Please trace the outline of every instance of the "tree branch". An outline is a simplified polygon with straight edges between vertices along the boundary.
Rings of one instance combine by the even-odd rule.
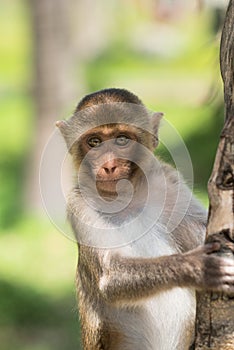
[[[218,254],[227,256],[233,259],[233,251],[230,243],[234,242],[234,103],[234,93],[233,89],[234,79],[234,0],[230,0],[227,10],[222,35],[220,49],[220,63],[221,73],[224,85],[225,119],[224,127],[221,133],[220,140],[212,173],[208,185],[208,191],[210,203],[207,230],[207,241],[214,241],[218,240],[222,243],[221,248]],[[212,293],[197,293],[197,310],[195,350],[229,350],[234,349],[234,296]]]

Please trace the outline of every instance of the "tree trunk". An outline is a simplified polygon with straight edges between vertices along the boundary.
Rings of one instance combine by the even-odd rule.
[[[42,151],[55,127],[55,121],[64,117],[67,113],[68,107],[75,103],[77,96],[75,93],[74,74],[74,56],[76,38],[74,31],[74,12],[76,12],[76,0],[34,0],[30,2],[32,16],[34,63],[33,61],[34,77],[34,91],[35,113],[35,129],[32,148],[31,159],[28,165],[28,172],[26,195],[26,205],[29,211],[40,213],[43,212],[39,186],[39,168]],[[57,170],[53,165],[57,156],[56,151],[50,165],[45,175],[51,183],[58,175]],[[79,88],[83,86],[83,80],[77,75],[77,80]],[[56,207],[57,202],[56,193],[53,200]]]
[[[210,202],[208,223],[207,230],[207,241],[219,241],[221,244],[221,248],[218,254],[233,259],[234,225],[234,102],[234,93],[233,89],[234,81],[234,0],[230,0],[227,11],[221,39],[220,60],[221,71],[224,87],[225,115],[226,115],[224,127],[222,131],[212,174],[208,186],[208,190]],[[203,292],[197,294],[197,310],[195,350],[202,350],[211,349],[216,350],[229,350],[234,349],[234,296],[217,293],[209,293]]]

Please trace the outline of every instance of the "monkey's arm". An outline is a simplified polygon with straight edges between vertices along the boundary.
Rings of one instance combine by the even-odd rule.
[[[106,301],[113,303],[132,302],[149,297],[160,291],[169,289],[175,287],[190,287],[198,289],[203,289],[219,291],[234,292],[234,263],[231,259],[223,258],[209,254],[219,249],[219,244],[214,243],[197,248],[187,253],[148,259],[144,258],[127,258],[116,255],[111,258],[108,265],[104,268],[103,273],[99,283],[99,290]]]

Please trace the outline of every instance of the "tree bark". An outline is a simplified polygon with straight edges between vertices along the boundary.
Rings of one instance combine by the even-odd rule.
[[[26,206],[29,212],[40,214],[44,212],[41,199],[39,184],[39,168],[42,152],[49,138],[55,127],[55,121],[64,117],[68,110],[68,106],[72,105],[83,86],[83,80],[81,76],[76,76],[79,88],[76,88],[74,80],[75,72],[75,48],[76,39],[74,31],[74,14],[76,11],[76,0],[34,0],[30,2],[32,18],[33,40],[33,51],[34,59],[33,63],[34,75],[34,93],[35,119],[35,129],[30,160],[28,164],[26,187]],[[56,169],[53,165],[58,155],[55,152],[50,168],[46,169],[47,173],[48,182],[52,181],[58,176]],[[58,201],[55,193],[54,198],[54,205],[56,206]],[[78,68],[76,64],[76,73]]]
[[[234,93],[233,89],[234,81],[234,0],[230,0],[227,10],[222,34],[220,52],[220,61],[221,73],[224,85],[225,117],[225,123],[221,134],[213,170],[208,185],[208,191],[210,203],[207,230],[207,241],[219,241],[221,244],[221,249],[217,254],[234,259],[233,249],[234,235],[234,103]],[[217,293],[212,293],[202,292],[197,294],[197,308],[196,329],[195,350],[202,350],[211,349],[216,350],[229,350],[234,349],[234,296]]]

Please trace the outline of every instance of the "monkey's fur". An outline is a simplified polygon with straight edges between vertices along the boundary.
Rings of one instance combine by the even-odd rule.
[[[204,289],[222,291],[234,291],[234,267],[233,262],[210,253],[219,249],[216,243],[198,247],[204,242],[206,213],[197,201],[190,196],[190,191],[176,171],[170,166],[160,162],[155,165],[137,145],[143,145],[152,152],[157,144],[157,131],[161,114],[151,116],[137,96],[128,91],[120,89],[106,89],[86,96],[78,105],[72,117],[67,121],[62,121],[57,123],[72,156],[76,172],[80,171],[82,163],[92,142],[106,141],[113,138],[112,133],[119,133],[122,142],[128,142],[121,134],[126,134],[133,141],[131,146],[121,149],[122,158],[111,149],[103,153],[96,148],[97,157],[89,157],[81,171],[85,173],[84,187],[89,189],[92,197],[93,185],[97,185],[99,195],[108,201],[116,199],[115,187],[118,179],[125,178],[133,183],[134,193],[133,200],[124,211],[111,214],[106,214],[88,204],[83,199],[80,186],[77,182],[68,199],[68,216],[79,245],[79,260],[77,274],[77,287],[83,346],[84,350],[188,350],[193,341],[195,313],[195,289]],[[146,184],[150,184],[150,205],[146,210],[145,216],[127,229],[121,224],[130,222],[131,217],[141,212],[148,194]],[[147,223],[148,216],[152,218],[152,208],[156,208],[155,213],[157,219],[144,235],[138,235]],[[112,249],[109,240],[116,242],[125,235],[136,239]],[[157,216],[156,210],[160,205],[163,188],[165,189],[162,214]],[[137,167],[128,157],[131,152],[132,158],[136,157]],[[183,217],[177,219],[182,211]],[[96,193],[92,201],[96,201]],[[146,174],[141,171],[141,165]]]

